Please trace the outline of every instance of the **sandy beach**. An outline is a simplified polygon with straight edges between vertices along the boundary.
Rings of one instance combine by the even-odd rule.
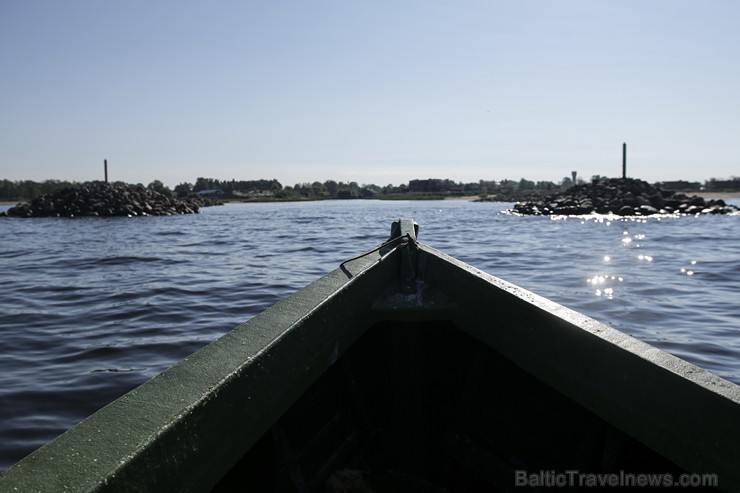
[[[733,199],[740,198],[740,192],[698,192],[694,193],[707,199],[715,199],[720,198],[724,199],[729,198]],[[688,196],[693,194],[687,193]]]

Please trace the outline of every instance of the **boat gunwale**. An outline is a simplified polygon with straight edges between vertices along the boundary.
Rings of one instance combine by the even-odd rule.
[[[709,391],[740,405],[740,386],[710,371],[634,337],[620,330],[503,279],[490,274],[423,243],[417,244],[421,250],[434,255],[513,296],[526,302],[586,332],[639,357],[652,364],[672,373]]]
[[[490,291],[492,287],[507,300],[501,304],[523,303],[537,308],[531,318],[548,317],[552,323],[527,324],[516,321],[500,331],[490,321],[482,321],[480,309],[473,316],[470,297],[458,297],[466,302],[457,311],[456,325],[494,349],[526,371],[671,460],[688,471],[718,474],[721,489],[733,491],[740,487],[740,473],[736,466],[740,453],[740,443],[736,439],[740,434],[740,386],[616,329],[502,279],[493,276],[433,248],[420,244],[422,262],[438,262],[421,271],[444,282],[429,282],[449,293],[476,282],[483,286],[480,291]],[[648,382],[643,378],[642,371],[649,371]]]
[[[341,298],[362,282],[377,283],[378,267],[382,264],[393,264],[384,271],[395,272],[395,248],[381,255],[374,250],[349,261],[248,320],[158,375],[110,403],[12,466],[0,476],[0,487],[48,491],[201,491],[211,488],[231,466],[228,461],[209,452],[202,453],[194,441],[198,432],[192,428],[186,432],[181,429],[194,426],[201,429],[201,437],[209,433],[203,417],[228,386],[258,379],[255,373],[268,374],[262,367],[275,359],[274,353],[281,344],[295,343],[299,331],[306,325],[313,326],[316,314],[333,305],[341,305]],[[306,358],[312,361],[321,360],[311,372],[303,372],[298,380],[285,387],[266,409],[253,411],[261,425],[250,430],[246,438],[254,443],[306,388],[347,349],[353,340],[336,330],[336,342],[327,353]],[[188,449],[188,441],[193,442],[192,452],[180,457],[166,457],[160,449],[166,440]],[[195,456],[200,457],[198,470],[182,467],[184,462],[193,462]],[[387,281],[374,290],[379,294],[385,290]],[[172,434],[190,435],[190,439],[182,440]],[[250,446],[241,436],[240,449]],[[158,458],[156,466],[150,467],[145,463]],[[239,457],[227,453],[235,464]],[[205,417],[214,426],[219,421]],[[367,318],[367,328],[374,322]],[[260,420],[270,410],[273,414]]]

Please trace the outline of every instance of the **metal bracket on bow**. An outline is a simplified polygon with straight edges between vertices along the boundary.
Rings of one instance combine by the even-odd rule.
[[[400,265],[400,292],[409,294],[416,292],[417,262],[417,254],[416,241],[419,229],[419,225],[411,219],[400,219],[393,222],[391,226],[391,239],[397,238],[401,237],[402,247]]]

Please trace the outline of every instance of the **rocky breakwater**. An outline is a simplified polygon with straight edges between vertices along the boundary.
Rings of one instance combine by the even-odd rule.
[[[186,214],[198,213],[200,207],[220,204],[211,200],[197,198],[177,199],[140,185],[131,185],[123,183],[90,182],[66,188],[57,192],[38,197],[29,202],[19,204],[7,211],[7,216],[22,217],[73,217],[96,216],[118,216],[131,217],[136,216]]]
[[[688,196],[684,194],[667,191],[652,186],[646,182],[638,179],[623,178],[601,180],[586,184],[575,186],[560,194],[549,195],[535,201],[517,203],[510,212],[523,215],[566,215],[613,214],[623,216],[643,216],[657,214],[734,214],[740,212],[737,206],[727,204],[722,200],[707,200],[699,196]]]

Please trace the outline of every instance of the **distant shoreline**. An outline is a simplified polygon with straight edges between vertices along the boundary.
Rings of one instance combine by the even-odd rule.
[[[404,198],[400,196],[396,196],[392,198],[381,198],[375,200],[463,200],[472,201],[478,199],[478,195],[466,195],[468,196],[428,197],[423,198],[411,196]],[[676,192],[683,193],[689,196],[696,195],[708,199],[740,199],[740,192],[735,191],[733,192]],[[224,202],[231,202],[235,203],[240,202],[248,203],[259,202],[296,202],[302,200],[248,200],[244,201],[230,200]],[[0,206],[14,206],[19,203],[15,201],[0,201]],[[348,200],[355,200],[353,199],[345,199]]]

